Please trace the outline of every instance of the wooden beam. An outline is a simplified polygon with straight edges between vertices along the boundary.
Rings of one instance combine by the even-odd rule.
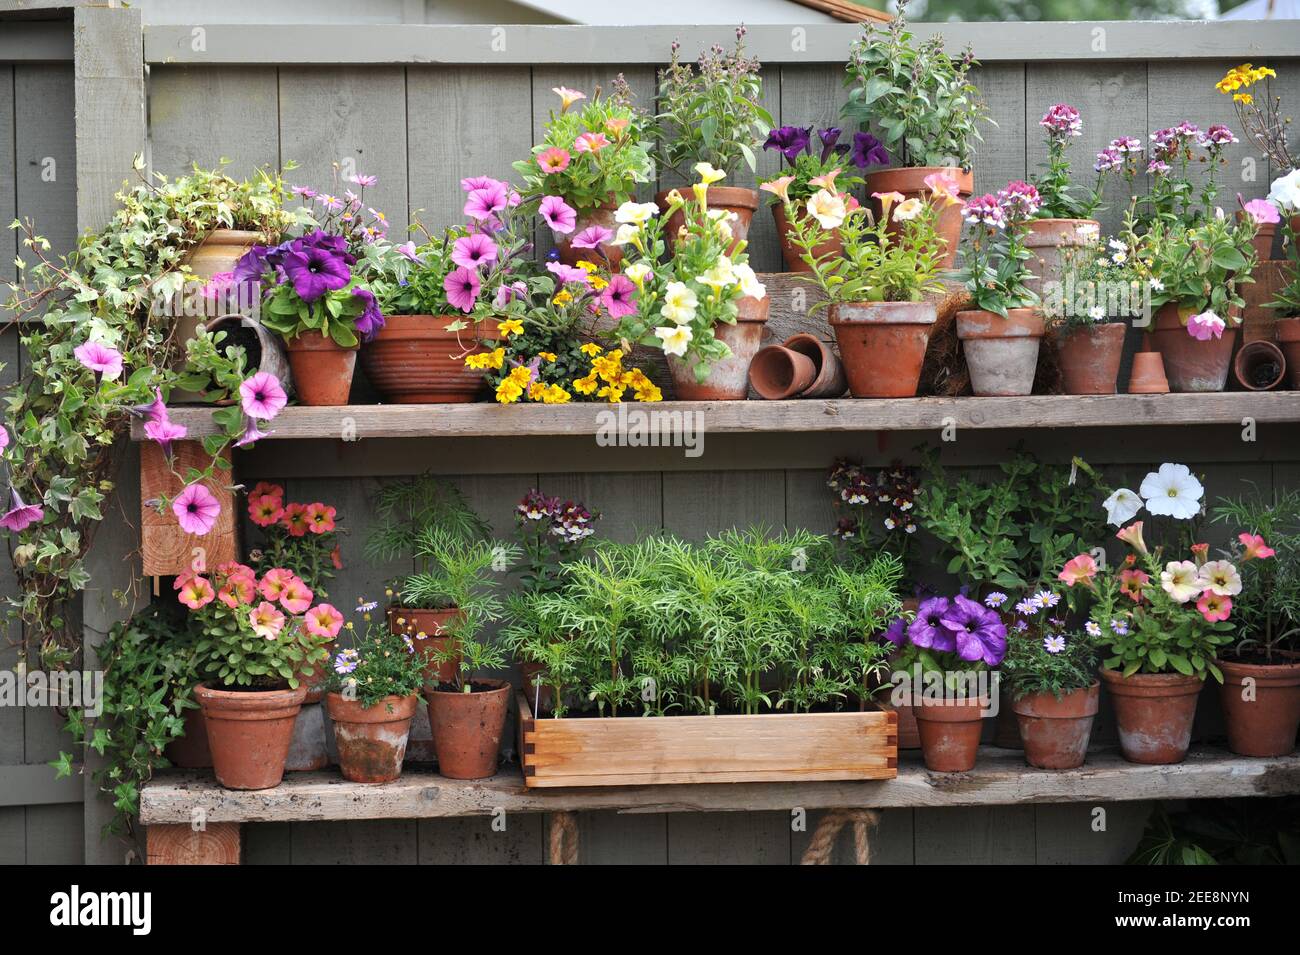
[[[0,33],[0,61],[11,62],[50,62],[71,61],[73,57],[73,37],[67,21],[33,21],[29,22],[6,22]]]
[[[150,825],[146,831],[146,843],[147,861],[149,865],[239,865],[241,857],[241,836],[239,823],[212,823],[201,829],[195,829],[189,824]]]

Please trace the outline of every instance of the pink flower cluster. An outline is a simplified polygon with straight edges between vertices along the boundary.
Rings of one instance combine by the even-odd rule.
[[[963,216],[966,222],[994,229],[1004,229],[1009,224],[1022,222],[1032,217],[1043,204],[1037,189],[1025,181],[1014,181],[995,194],[987,194],[973,198],[967,202],[963,211]]]
[[[179,601],[192,611],[201,611],[215,602],[244,619],[256,636],[275,641],[287,627],[300,622],[309,634],[325,639],[336,638],[344,622],[342,613],[326,602],[313,606],[314,592],[290,570],[283,568],[270,569],[259,579],[255,571],[242,563],[232,561],[219,566],[211,578],[200,573],[192,572],[177,577],[174,582]]]
[[[1080,113],[1076,108],[1064,103],[1058,103],[1050,108],[1040,121],[1040,126],[1046,129],[1053,138],[1062,139],[1080,136],[1082,131],[1082,123]]]

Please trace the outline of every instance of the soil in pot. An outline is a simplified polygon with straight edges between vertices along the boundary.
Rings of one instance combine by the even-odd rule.
[[[1123,323],[1104,323],[1085,326],[1066,326],[1057,335],[1057,356],[1065,392],[1073,395],[1116,394],[1118,376],[1124,349],[1127,325]]]
[[[243,348],[249,375],[258,372],[265,372],[275,376],[289,396],[294,394],[293,379],[284,342],[254,319],[246,316],[226,316],[209,321],[206,326],[210,332],[223,331],[226,336],[220,347],[224,349],[233,346]],[[238,400],[238,394],[230,402]]]
[[[835,333],[851,394],[856,398],[916,396],[927,345],[936,321],[936,309],[932,302],[901,303],[841,303],[830,306],[828,320]]]
[[[927,199],[930,193],[924,184],[924,179],[934,174],[944,174],[957,181],[959,198],[966,200],[973,194],[973,175],[971,171],[953,167],[899,167],[874,171],[866,175],[866,194],[897,192],[908,198]],[[952,268],[958,254],[963,222],[961,214],[962,204],[954,203],[940,208],[936,228],[939,235],[947,244],[945,255],[939,265],[942,270]],[[898,227],[891,221],[888,228],[891,233]],[[878,216],[881,208],[876,200],[875,211]]]
[[[476,401],[483,395],[486,386],[482,371],[465,367],[465,357],[487,351],[478,341],[497,337],[496,320],[476,323],[458,332],[446,330],[448,325],[463,320],[463,316],[445,315],[398,315],[388,317],[384,326],[372,340],[361,345],[360,360],[365,374],[384,400],[393,403],[463,403]]]
[[[300,403],[309,406],[345,406],[348,402],[358,349],[344,349],[317,331],[310,331],[286,343],[289,362]]]
[[[1269,665],[1217,660],[1225,678],[1219,692],[1225,718],[1229,748],[1236,754],[1255,757],[1273,757],[1287,755],[1295,750],[1297,731],[1300,727],[1300,662]]]
[[[572,244],[573,238],[591,226],[596,225],[607,229],[613,234],[617,234],[618,224],[615,220],[616,205],[611,203],[583,216],[578,217],[573,231],[565,235],[552,232],[556,248],[562,263],[573,266],[584,260],[591,261],[601,264],[607,261],[609,269],[616,271],[620,268],[623,257],[623,247],[607,243],[601,243],[597,249],[575,248]]]
[[[1032,766],[1044,769],[1075,769],[1084,763],[1094,720],[1099,708],[1100,681],[1090,687],[1063,693],[1059,699],[1051,692],[1029,694],[1011,703],[1017,719],[1026,760]]]
[[[1045,218],[1031,220],[1025,243],[1032,257],[1024,264],[1034,277],[1029,283],[1032,289],[1046,298],[1048,283],[1060,283],[1064,262],[1065,249],[1095,243],[1100,233],[1100,225],[1096,220],[1080,219]]]
[[[745,400],[748,394],[750,365],[761,344],[768,315],[769,298],[758,299],[746,297],[738,301],[739,314],[735,325],[721,323],[714,327],[714,336],[728,345],[731,356],[711,364],[707,378],[701,383],[696,379],[694,355],[687,361],[670,354],[667,361],[677,399],[696,401],[723,400]]]
[[[777,202],[771,206],[776,225],[785,267],[789,272],[804,273],[812,271],[811,267],[802,260],[800,248],[792,242],[790,225],[787,221],[783,203]],[[813,257],[820,258],[825,255],[843,255],[843,245],[837,231],[833,236],[813,249]]]
[[[713,185],[707,189],[707,209],[724,209],[737,217],[729,222],[734,240],[728,251],[729,255],[740,241],[747,241],[753,218],[759,203],[759,194],[757,190],[742,187]],[[680,208],[666,223],[664,234],[665,245],[669,254],[673,251],[677,234],[684,223],[684,216]],[[656,193],[655,200],[662,213],[667,210],[669,190],[664,190]]]
[[[424,677],[426,687],[455,680],[459,665],[459,657],[452,658],[440,663],[434,658],[434,653],[444,651],[453,641],[452,637],[442,635],[448,624],[460,615],[459,609],[430,610],[391,607],[387,610],[390,632],[399,634],[404,632],[411,636],[417,651],[424,660]],[[421,633],[425,634],[424,638],[418,637]]]
[[[1100,676],[1106,683],[1116,713],[1122,756],[1131,762],[1143,764],[1169,764],[1182,762],[1190,745],[1194,715],[1203,683],[1197,677],[1178,674],[1133,674],[1126,678],[1118,671],[1103,669]]]
[[[347,780],[363,783],[384,783],[398,778],[401,772],[411,725],[419,700],[417,696],[402,697],[389,695],[368,708],[356,700],[348,700],[338,693],[329,693],[326,698],[326,705],[334,727],[340,770]]]
[[[1039,308],[1009,309],[1006,319],[992,312],[977,310],[959,311],[956,315],[957,330],[970,375],[973,392],[976,396],[1026,396],[1032,393],[1041,340],[1045,332],[1044,316]]]
[[[914,703],[913,710],[916,718],[924,761],[928,770],[939,772],[967,772],[974,768],[983,724],[983,714],[988,706],[988,700],[975,698],[963,700],[925,701]]]
[[[471,682],[472,692],[463,692],[452,684],[444,683],[424,692],[440,774],[453,779],[479,779],[494,775],[497,769],[499,748],[508,711],[511,687],[508,682],[484,679]]]
[[[1181,319],[1177,303],[1166,303],[1156,311],[1152,328],[1148,333],[1153,349],[1161,353],[1168,381],[1172,392],[1218,392],[1224,389],[1230,369],[1233,351],[1240,330],[1230,325],[1224,329],[1221,338],[1202,341],[1191,336]]]
[[[184,734],[168,743],[165,748],[164,755],[172,765],[181,768],[190,768],[197,769],[212,767],[212,758],[208,742],[205,722],[201,708],[191,708],[184,711]]]
[[[1274,327],[1276,339],[1286,359],[1289,379],[1292,388],[1300,391],[1300,317],[1279,319],[1276,321]]]
[[[1250,391],[1265,391],[1272,390],[1280,386],[1286,376],[1287,360],[1278,345],[1266,340],[1256,340],[1244,344],[1237,352],[1233,360],[1233,375],[1238,384],[1244,389]]]
[[[202,708],[216,777],[220,784],[229,789],[250,790],[273,788],[282,780],[296,718],[307,693],[307,688],[266,690],[239,690],[217,689],[200,684],[195,691],[196,698]]]

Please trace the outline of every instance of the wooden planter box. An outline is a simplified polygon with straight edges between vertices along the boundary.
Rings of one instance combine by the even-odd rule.
[[[535,718],[524,693],[517,693],[521,760],[527,788],[892,779],[897,777],[897,713],[882,708],[836,713],[596,718]]]

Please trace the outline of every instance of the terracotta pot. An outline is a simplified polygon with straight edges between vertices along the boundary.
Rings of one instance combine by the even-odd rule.
[[[397,634],[404,632],[412,636],[418,653],[424,660],[424,676],[426,686],[435,686],[440,683],[453,681],[458,671],[459,656],[439,664],[433,657],[434,652],[440,652],[452,644],[454,638],[441,636],[448,623],[460,616],[459,609],[431,610],[389,607],[387,611],[390,632]],[[423,640],[417,636],[421,633],[427,634]],[[397,623],[400,618],[404,623]]]
[[[1060,283],[1064,264],[1064,249],[1088,245],[1098,241],[1101,226],[1096,220],[1046,218],[1031,220],[1025,242],[1032,256],[1024,265],[1034,276],[1030,283],[1031,287],[1041,295],[1046,295],[1044,290],[1049,283]]]
[[[1169,764],[1182,762],[1190,745],[1193,721],[1203,682],[1196,677],[1179,674],[1134,674],[1126,678],[1118,671],[1102,669],[1100,675],[1107,685],[1116,713],[1122,755],[1130,762],[1145,764]]]
[[[799,397],[811,386],[817,375],[817,369],[812,359],[806,355],[781,345],[763,347],[754,356],[749,368],[749,383],[763,399],[777,400]]]
[[[573,232],[563,235],[553,232],[553,238],[561,262],[574,267],[582,260],[592,261],[599,264],[607,260],[610,269],[615,271],[620,268],[623,257],[623,251],[621,246],[604,243],[596,249],[573,248],[572,239],[591,225],[599,225],[616,234],[619,225],[615,220],[616,204],[611,203],[596,210],[585,216],[578,216]]]
[[[1094,719],[1099,709],[1100,681],[1090,687],[1064,693],[1059,699],[1051,692],[1033,693],[1014,701],[1012,705],[1017,718],[1026,760],[1031,766],[1044,769],[1073,769],[1084,764]]]
[[[339,692],[326,695],[326,706],[334,727],[340,771],[350,781],[364,783],[384,783],[398,778],[401,773],[411,722],[416,712],[419,696],[402,697],[390,694],[368,708],[356,700],[347,700]]]
[[[908,704],[899,704],[894,707],[898,717],[897,727],[898,735],[898,749],[903,750],[915,750],[921,748],[921,739],[914,705]]]
[[[393,403],[462,403],[477,401],[487,388],[482,372],[465,366],[464,360],[468,355],[486,352],[479,339],[491,339],[497,335],[497,322],[493,320],[473,324],[458,332],[446,330],[447,326],[465,317],[454,315],[400,315],[388,317],[384,326],[372,340],[362,345],[360,355],[363,370],[384,400]]]
[[[981,310],[958,311],[956,315],[957,333],[962,346],[971,380],[973,392],[976,396],[1027,396],[1032,392],[1041,340],[1046,331],[1043,314],[1040,308],[1009,309],[1007,318]]]
[[[424,695],[427,703],[440,774],[452,779],[479,779],[494,775],[497,768],[499,747],[507,716],[511,687],[508,682],[483,679],[474,681],[475,687],[488,687],[483,690],[469,693],[426,689]]]
[[[736,219],[730,222],[734,240],[727,250],[730,255],[740,241],[747,241],[753,218],[759,203],[759,194],[757,190],[742,187],[713,185],[708,188],[706,205],[708,209],[723,209],[736,214]],[[680,209],[667,220],[664,235],[666,248],[669,253],[673,251],[677,233],[684,223],[684,215]],[[656,193],[655,200],[662,212],[666,212],[669,204],[667,199],[670,189]]]
[[[1065,327],[1057,337],[1058,358],[1065,392],[1073,395],[1116,394],[1119,369],[1124,349],[1127,327],[1124,323],[1105,323],[1096,325]]]
[[[1163,358],[1159,352],[1145,352],[1134,353],[1129,383],[1127,391],[1134,394],[1164,394],[1169,392],[1169,385],[1164,372]]]
[[[1300,663],[1260,665],[1216,660],[1225,677],[1220,692],[1230,748],[1236,754],[1257,757],[1272,757],[1288,755],[1296,749],[1297,730],[1300,726]],[[1247,686],[1245,680],[1253,680],[1253,686]]]
[[[337,645],[335,641],[331,641],[323,645],[328,655],[327,659],[311,664],[312,674],[307,676],[304,671],[308,665],[304,661],[297,669],[295,674],[300,684],[307,687],[307,695],[304,701],[304,705],[320,702],[323,698],[324,694],[322,687],[328,676],[329,661],[337,654]]]
[[[1186,327],[1180,319],[1177,303],[1166,303],[1157,310],[1152,328],[1148,333],[1153,349],[1161,353],[1171,390],[1175,392],[1218,392],[1223,390],[1229,374],[1233,352],[1239,329],[1231,326],[1225,328],[1221,338],[1201,341],[1188,334]]]
[[[1274,334],[1286,360],[1291,385],[1292,389],[1300,389],[1300,317],[1277,319],[1274,325]]]
[[[786,271],[797,273],[806,273],[812,271],[811,267],[801,259],[801,251],[793,242],[790,235],[791,228],[786,218],[783,204],[778,201],[771,206],[776,225]],[[813,255],[818,258],[827,255],[843,255],[843,245],[837,231],[834,235],[813,249]]]
[[[321,700],[323,693],[317,691],[315,703],[310,701],[313,694],[309,689],[308,696],[295,719],[289,750],[285,762],[285,772],[305,772],[322,770],[330,764],[330,755],[325,717]]]
[[[164,752],[165,758],[176,767],[191,769],[203,769],[212,767],[212,758],[209,746],[202,708],[192,708],[184,710],[184,735],[167,743]]]
[[[997,714],[993,717],[994,723],[993,745],[1004,749],[1023,750],[1017,717],[1013,709],[1013,700],[1007,684],[1002,682],[999,689],[999,706]]]
[[[318,332],[311,331],[285,343],[300,403],[307,406],[345,406],[348,402],[358,349],[344,349]]]
[[[297,715],[306,696],[306,688],[259,691],[236,691],[215,689],[201,683],[194,692],[203,712],[215,775],[221,785],[229,789],[250,790],[273,788],[281,782]]]
[[[947,701],[914,703],[913,708],[917,722],[924,762],[928,770],[940,772],[968,772],[975,765],[982,728],[982,713],[989,704],[985,698]]]
[[[227,336],[220,348],[235,345],[243,347],[249,375],[258,372],[266,372],[277,378],[288,395],[294,394],[293,378],[285,344],[278,336],[268,330],[255,318],[231,315],[214,319],[206,323],[208,331],[224,331]]]
[[[1254,249],[1257,257],[1260,261],[1266,261],[1273,258],[1272,252],[1278,229],[1278,223],[1261,223],[1256,225],[1256,230],[1253,242]],[[1249,216],[1242,210],[1238,210],[1236,214],[1238,222],[1244,222]]]
[[[897,192],[908,198],[925,198],[930,194],[924,185],[924,179],[932,174],[941,173],[947,174],[958,182],[958,195],[965,200],[973,194],[973,175],[971,171],[952,167],[897,167],[870,172],[866,176],[866,194]],[[962,204],[953,204],[940,209],[936,226],[938,234],[948,244],[940,265],[944,270],[952,268],[958,253],[963,221],[961,216]],[[887,227],[892,234],[897,228],[897,224],[891,221]],[[877,216],[880,211],[878,200],[873,202]]]
[[[847,379],[841,359],[827,343],[810,334],[801,333],[790,337],[784,343],[785,347],[805,355],[812,360],[816,369],[816,376],[810,386],[802,392],[802,398],[837,398],[842,396],[847,388]]]
[[[916,395],[928,340],[936,321],[936,310],[933,303],[923,302],[875,303],[836,303],[828,308],[828,320],[835,333],[851,393],[856,398],[912,397]]]
[[[748,394],[748,375],[750,363],[760,346],[768,314],[769,298],[757,299],[746,297],[738,301],[739,314],[735,325],[722,323],[714,327],[715,337],[727,344],[731,351],[731,356],[711,364],[708,376],[702,384],[697,381],[695,373],[696,362],[693,355],[689,361],[669,355],[667,362],[673,382],[675,396],[680,400],[744,400]]]
[[[1238,350],[1233,362],[1233,375],[1237,382],[1247,391],[1267,391],[1277,388],[1286,377],[1287,361],[1280,347],[1272,342],[1262,339],[1246,343]]]

